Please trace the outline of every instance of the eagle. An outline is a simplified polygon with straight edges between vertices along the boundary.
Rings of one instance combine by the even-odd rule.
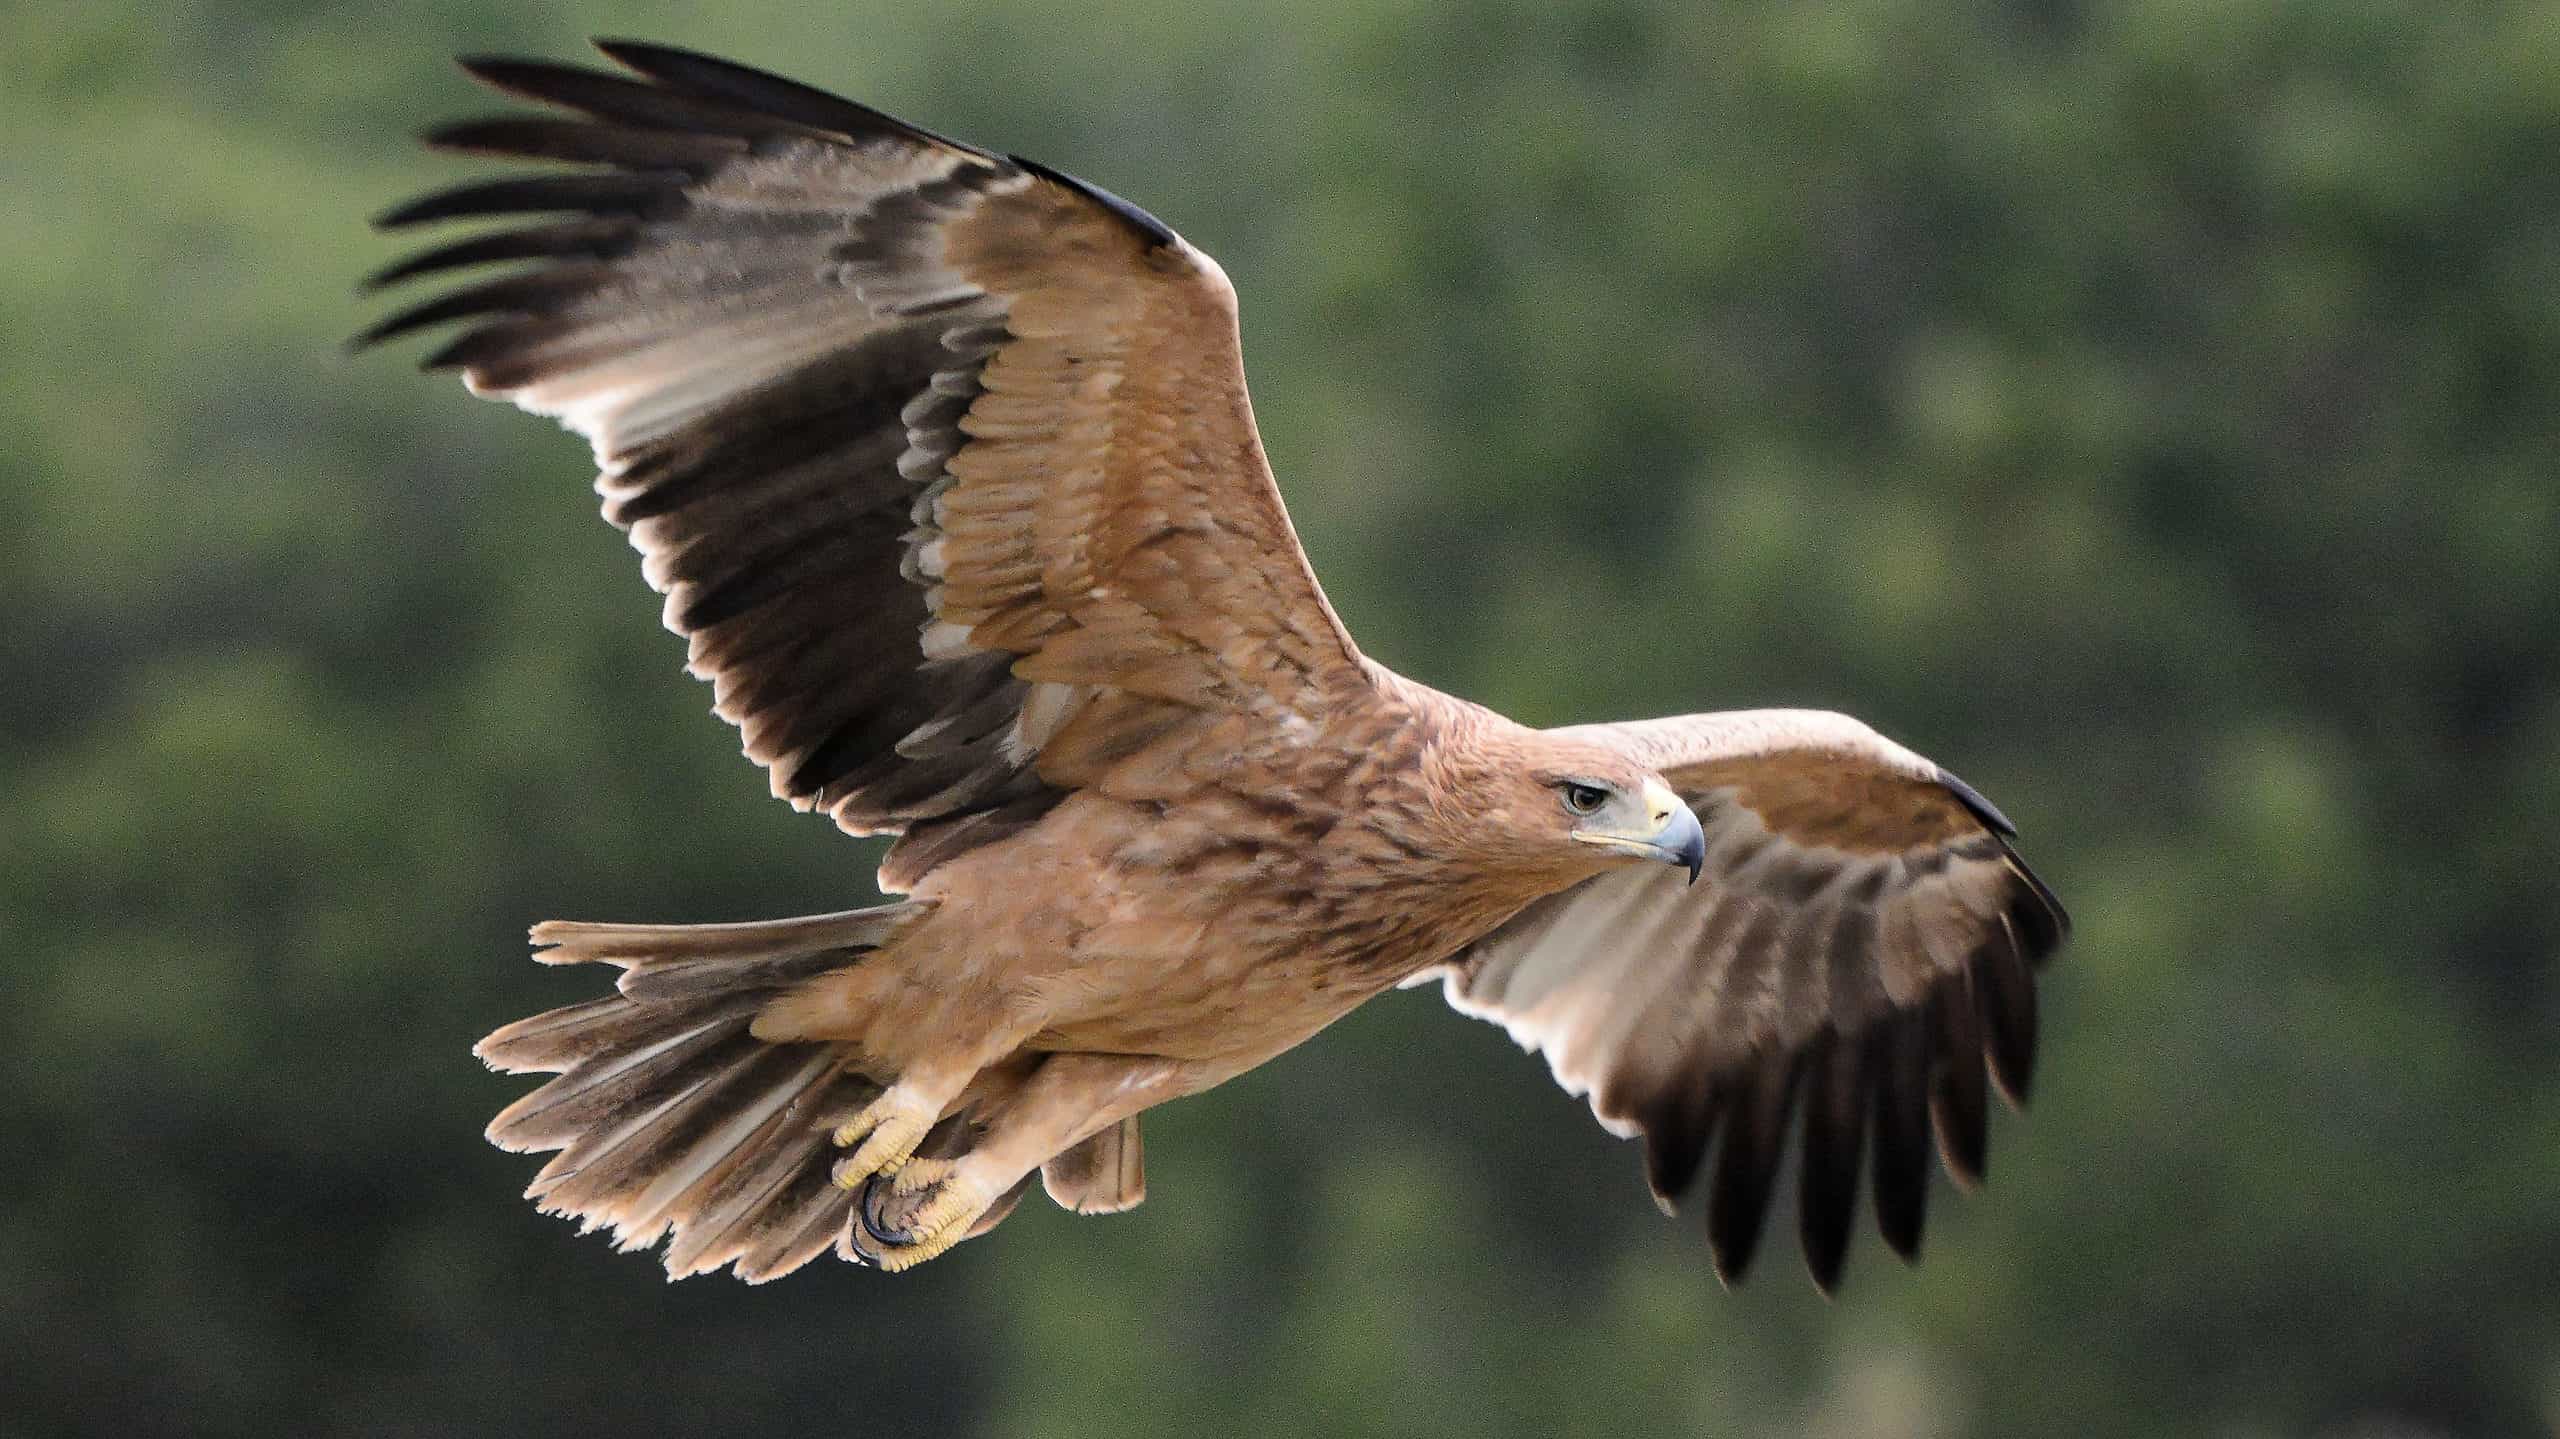
[[[1649,1189],[1666,1212],[1701,1207],[1714,1270],[1729,1283],[1749,1265],[1791,1152],[1802,1252],[1818,1287],[1837,1285],[1865,1183],[1883,1242],[1912,1258],[1936,1167],[1967,1188],[1985,1173],[1988,1093],[2023,1103],[2037,1043],[2036,977],[2069,925],[1996,807],[1944,769],[1843,714],[1769,709],[1537,730],[1399,675],[1362,654],[1320,589],[1284,510],[1246,395],[1235,292],[1217,263],[1130,202],[1031,160],[972,146],[780,77],[673,47],[600,40],[616,71],[500,57],[462,60],[470,76],[540,108],[433,129],[433,147],[539,163],[399,205],[380,226],[515,217],[389,266],[371,286],[520,261],[389,316],[353,343],[461,323],[425,363],[587,437],[607,520],[626,531],[690,661],[778,797],[855,835],[895,835],[877,869],[883,905],[762,923],[535,925],[537,960],[619,966],[613,993],[504,1026],[475,1049],[495,1069],[555,1075],[487,1126],[501,1148],[553,1152],[527,1197],[662,1257],[667,1272],[771,1280],[825,1252],[899,1271],[995,1227],[1037,1181],[1071,1212],[1121,1212],[1145,1196],[1141,1114],[1264,1064],[1387,989],[1438,980],[1454,1008],[1501,1024],[1614,1134],[1641,1139]]]

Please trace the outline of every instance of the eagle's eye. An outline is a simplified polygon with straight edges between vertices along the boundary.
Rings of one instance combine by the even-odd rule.
[[[1588,816],[1598,811],[1609,799],[1609,791],[1596,785],[1567,780],[1558,787],[1566,810],[1577,816]]]

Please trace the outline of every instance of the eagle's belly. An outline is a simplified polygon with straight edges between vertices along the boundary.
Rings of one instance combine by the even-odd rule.
[[[1166,948],[1160,935],[1132,936],[1109,929],[1097,931],[1077,955],[1077,963],[1048,988],[1051,1021],[1033,1043],[1041,1049],[1154,1055],[1191,1060],[1229,1059],[1248,1067],[1301,1042],[1395,981],[1373,957],[1273,944],[1275,932],[1249,922],[1203,927],[1191,943]]]
[[[1280,843],[1285,817],[1211,803],[1197,817],[1177,809],[1145,816],[1147,827],[1092,870],[1091,904],[1066,959],[1043,983],[1039,1001],[1051,1019],[1034,1044],[1045,1049],[1157,1055],[1251,1066],[1303,1041],[1366,1000],[1497,925],[1511,905],[1476,914],[1463,885],[1410,863],[1410,856],[1380,854],[1374,837],[1341,825],[1314,843]]]
[[[916,1053],[1026,1020],[1033,1050],[1168,1056],[1235,1073],[1295,1045],[1379,992],[1488,931],[1530,896],[1488,901],[1458,876],[1376,828],[1284,782],[1251,798],[1211,788],[1172,803],[1127,803],[1082,791],[1021,836],[968,853],[936,873],[917,896],[938,901],[933,915],[871,964],[876,980],[860,994],[849,990],[840,1015],[861,1014],[861,1046],[876,1054]]]

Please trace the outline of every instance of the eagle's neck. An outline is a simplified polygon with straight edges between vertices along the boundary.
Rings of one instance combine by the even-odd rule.
[[[1386,693],[1398,710],[1395,724],[1368,742],[1364,759],[1349,777],[1353,799],[1325,846],[1327,940],[1345,960],[1390,982],[1436,964],[1495,928],[1530,903],[1587,877],[1587,869],[1557,868],[1551,848],[1523,849],[1505,842],[1506,812],[1533,733],[1489,709],[1381,671],[1394,684]]]

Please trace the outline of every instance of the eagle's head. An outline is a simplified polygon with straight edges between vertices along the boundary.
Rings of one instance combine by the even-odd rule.
[[[1632,862],[1664,863],[1685,871],[1693,882],[1705,860],[1705,838],[1695,814],[1657,771],[1614,747],[1575,737],[1505,725],[1481,729],[1441,755],[1453,809],[1443,817],[1458,830],[1458,841],[1478,865],[1546,892],[1578,882],[1605,869]]]

